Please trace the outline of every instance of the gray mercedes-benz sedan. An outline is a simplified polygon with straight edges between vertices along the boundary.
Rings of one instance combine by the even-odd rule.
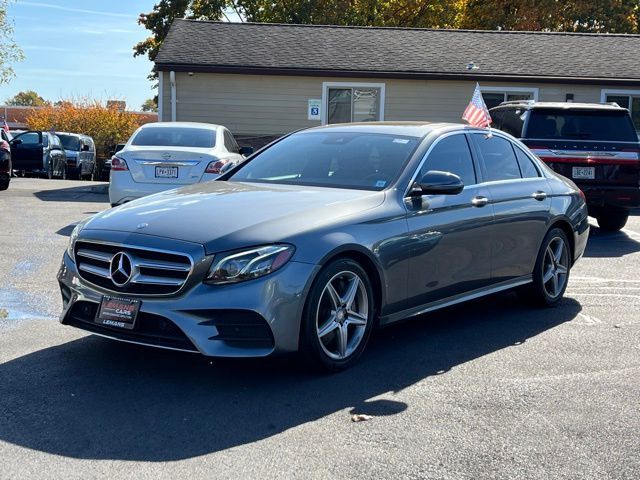
[[[514,287],[541,305],[553,305],[563,297],[572,265],[584,252],[589,230],[584,195],[571,181],[554,173],[512,136],[456,124],[382,123],[323,126],[293,133],[269,145],[216,180],[146,197],[101,213],[75,227],[58,276],[64,303],[61,322],[111,339],[223,357],[255,357],[300,350],[314,365],[331,371],[348,367],[362,354],[374,327]]]

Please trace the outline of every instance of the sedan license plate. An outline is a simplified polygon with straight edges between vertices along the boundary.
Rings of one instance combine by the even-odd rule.
[[[158,178],[178,178],[178,167],[164,167],[156,166],[155,169],[155,177]]]
[[[139,310],[141,302],[138,300],[109,296],[103,296],[101,304],[95,322],[104,326],[128,329],[133,329]]]
[[[577,179],[595,179],[595,167],[572,167],[572,178]]]

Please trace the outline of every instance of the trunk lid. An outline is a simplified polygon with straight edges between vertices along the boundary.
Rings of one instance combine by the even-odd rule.
[[[217,159],[212,150],[207,148],[155,147],[151,146],[137,147],[131,146],[115,154],[120,158],[124,159],[135,182],[144,183],[183,185],[195,183],[200,180],[208,164]]]

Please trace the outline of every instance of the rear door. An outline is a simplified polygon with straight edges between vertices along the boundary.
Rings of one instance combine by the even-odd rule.
[[[525,143],[534,153],[558,173],[573,180],[580,186],[625,187],[637,187],[640,183],[640,146],[635,129],[627,111],[610,109],[594,110],[581,110],[535,109],[530,112],[525,133]]]
[[[42,141],[42,133],[35,131],[30,131],[19,134],[15,137],[11,147],[12,153],[13,170],[21,170],[30,171],[43,169],[43,160],[44,150]],[[18,142],[15,140],[21,140]]]
[[[464,190],[458,195],[427,195],[416,198],[407,198],[405,202],[408,212],[407,218],[412,248],[412,259],[409,269],[408,296],[408,308],[414,307],[481,288],[489,284],[491,275],[491,249],[493,214],[492,206],[487,202],[488,190],[485,186],[478,184],[477,165],[473,159],[467,136],[460,132],[439,138],[430,149],[416,176],[416,182],[429,170],[447,171],[458,175],[465,184]]]
[[[498,134],[490,136],[479,133],[470,135],[482,161],[483,175],[495,216],[491,257],[493,282],[505,281],[530,274],[533,270],[538,250],[546,231],[550,216],[551,199],[548,183],[529,156],[509,139]]]

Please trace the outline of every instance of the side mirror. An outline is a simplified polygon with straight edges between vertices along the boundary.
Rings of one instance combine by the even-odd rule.
[[[452,173],[434,170],[428,172],[417,182],[413,185],[409,193],[410,196],[435,195],[435,194],[454,195],[458,194],[464,189],[464,184],[460,177]]]
[[[249,156],[254,153],[254,148],[249,146],[239,147],[239,153],[244,156],[246,157]]]
[[[17,146],[23,143],[21,139],[15,139],[10,142],[11,146]]]

